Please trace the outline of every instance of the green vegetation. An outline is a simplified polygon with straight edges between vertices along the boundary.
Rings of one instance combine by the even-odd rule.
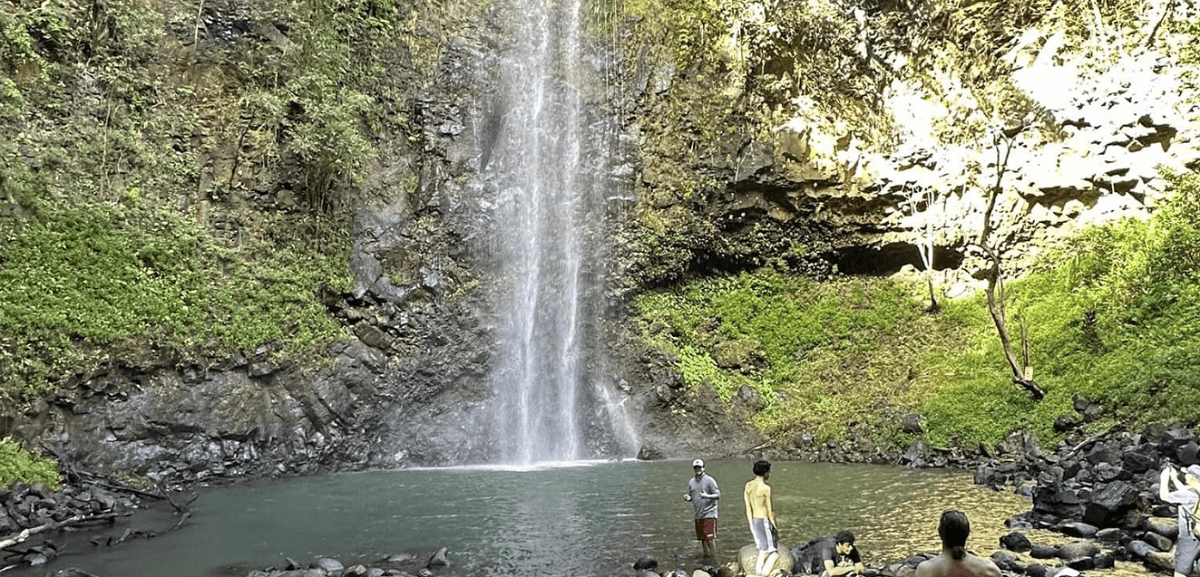
[[[272,343],[289,355],[312,350],[340,334],[316,298],[320,288],[346,289],[348,283],[345,256],[314,251],[301,242],[278,242],[259,247],[225,248],[191,220],[171,211],[100,205],[63,208],[35,205],[34,215],[26,220],[0,219],[0,233],[7,241],[0,252],[0,359],[5,394],[38,392],[65,372],[96,361],[83,356],[101,346],[107,355],[147,346],[178,350],[185,356],[220,355]]]
[[[759,390],[765,401],[754,422],[765,433],[780,439],[808,430],[821,439],[840,437],[853,424],[865,425],[885,440],[906,442],[898,433],[898,416],[913,410],[926,417],[927,438],[933,443],[994,444],[1014,429],[1031,429],[1047,442],[1057,438],[1051,426],[1058,415],[1071,414],[1074,395],[1101,402],[1107,411],[1105,425],[1117,421],[1135,426],[1153,421],[1195,422],[1194,402],[1200,402],[1200,192],[1200,177],[1190,175],[1174,178],[1176,197],[1147,222],[1132,220],[1088,231],[1048,258],[1028,278],[1008,283],[1009,310],[1014,322],[1027,324],[1035,376],[1048,394],[1040,403],[1013,385],[982,296],[945,303],[940,315],[924,315],[921,287],[884,279],[839,278],[824,284],[766,269],[732,277],[692,282],[674,290],[646,294],[637,301],[646,341],[676,358],[687,386],[711,386],[727,401],[743,385]]]
[[[930,434],[940,442],[957,435],[964,443],[991,442],[1015,427],[1029,428],[1044,438],[1053,436],[1049,427],[1058,415],[1071,413],[1072,397],[1077,394],[1103,403],[1112,419],[1137,424],[1156,420],[1195,422],[1194,400],[1200,402],[1200,267],[1200,180],[1194,174],[1174,179],[1178,195],[1148,222],[1131,220],[1086,232],[1045,262],[1026,279],[1008,284],[1009,311],[1028,326],[1035,377],[1048,393],[1040,404],[1028,400],[1003,378],[1002,371],[990,374],[977,369],[1003,359],[981,299],[947,304],[969,324],[973,337],[957,357],[940,359],[937,364],[948,380],[930,400],[924,412],[934,426]]]
[[[926,350],[933,348],[947,349],[955,326],[941,318],[922,315],[920,291],[887,280],[843,278],[822,282],[766,270],[692,283],[677,291],[646,294],[638,303],[648,340],[664,351],[677,355],[684,382],[692,386],[711,385],[726,402],[744,385],[757,389],[765,402],[755,422],[766,434],[784,435],[795,430],[810,430],[822,438],[839,437],[847,423],[860,418],[875,419],[871,424],[886,427],[896,412],[915,406],[917,398],[912,375]]]
[[[27,451],[14,441],[8,438],[2,438],[0,442],[0,489],[6,488],[16,482],[36,483],[41,482],[52,488],[57,489],[61,486],[59,472],[53,461],[33,454]]]
[[[404,88],[397,82],[419,80],[425,70],[396,73],[411,64],[406,55],[437,41],[436,29],[415,41],[415,6],[390,0],[276,0],[233,12],[141,0],[92,4],[21,0],[0,5],[0,131],[9,136],[0,143],[0,400],[9,403],[54,387],[70,374],[101,362],[163,358],[199,363],[238,351],[266,350],[300,359],[319,359],[314,353],[340,332],[320,301],[321,290],[339,292],[348,288],[349,211],[362,202],[364,171],[381,155],[379,146],[410,147]],[[378,134],[398,134],[396,144],[377,138]]]

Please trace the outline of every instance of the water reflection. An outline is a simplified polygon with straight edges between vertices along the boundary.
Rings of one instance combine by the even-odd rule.
[[[690,505],[681,498],[691,473],[690,461],[581,464],[561,467],[440,469],[344,474],[241,485],[207,491],[195,504],[193,517],[183,529],[109,549],[81,548],[56,560],[50,570],[74,566],[99,576],[136,575],[183,577],[245,575],[248,569],[282,565],[286,557],[306,562],[325,555],[348,562],[369,561],[408,551],[426,554],[445,545],[453,562],[471,574],[487,576],[627,575],[632,561],[645,554],[659,559],[661,570],[697,567],[700,548],[693,535]],[[969,473],[912,470],[893,467],[776,463],[771,479],[784,544],[791,546],[844,529],[855,531],[866,562],[874,566],[938,548],[936,524],[941,511],[951,506],[968,512],[974,529],[969,546],[985,556],[995,550],[1006,518],[1029,509],[1027,499],[973,485]],[[751,542],[742,505],[742,485],[752,477],[750,461],[709,461],[708,470],[722,487],[717,554],[731,560],[739,547]]]

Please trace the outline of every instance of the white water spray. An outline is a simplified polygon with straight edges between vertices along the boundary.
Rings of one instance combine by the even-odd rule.
[[[513,24],[498,64],[501,101],[493,114],[501,119],[482,174],[497,195],[495,246],[498,286],[493,288],[501,342],[493,363],[492,386],[497,392],[493,421],[499,462],[518,465],[554,461],[572,461],[591,457],[586,441],[606,413],[608,436],[628,434],[621,412],[612,404],[604,381],[609,379],[596,333],[604,292],[604,201],[608,186],[605,143],[612,134],[613,121],[594,117],[584,108],[585,90],[595,84],[596,71],[586,68],[582,45],[581,4],[579,0],[520,0],[507,21]]]

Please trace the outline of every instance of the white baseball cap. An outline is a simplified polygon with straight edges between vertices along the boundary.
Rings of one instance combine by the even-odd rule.
[[[1190,465],[1183,470],[1188,475],[1194,478],[1198,481],[1200,481],[1200,465]]]
[[[704,461],[700,459],[697,459],[693,461],[692,466],[695,467],[704,467]]]

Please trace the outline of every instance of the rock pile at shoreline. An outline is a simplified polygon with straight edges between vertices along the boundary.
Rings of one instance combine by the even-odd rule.
[[[336,559],[326,557],[317,559],[306,566],[302,566],[294,561],[289,559],[282,569],[271,568],[251,571],[244,577],[445,577],[456,577],[461,575],[448,557],[448,550],[443,547],[431,555],[425,556],[408,553],[392,555],[369,564],[357,563],[348,566]]]
[[[48,537],[59,531],[83,527],[111,526],[119,516],[128,516],[131,510],[139,507],[141,499],[138,495],[109,488],[96,481],[65,486],[62,490],[54,490],[42,483],[30,484],[16,483],[0,492],[0,572],[11,566],[37,566],[45,564],[58,555],[59,547]]]
[[[1141,562],[1152,571],[1165,571],[1171,568],[1171,550],[1178,535],[1174,507],[1158,499],[1159,473],[1167,462],[1180,467],[1200,463],[1200,439],[1191,428],[1175,425],[1152,425],[1139,432],[1125,431],[1115,427],[1077,442],[1062,442],[1051,452],[1043,454],[1030,435],[1013,435],[992,458],[980,464],[976,469],[975,483],[999,489],[1009,486],[1032,499],[1032,510],[1009,520],[1008,525],[1015,530],[1043,529],[1105,545],[1117,560]],[[1067,565],[1081,570],[1111,566],[1110,561],[1095,555],[1078,555],[1068,552]],[[1025,547],[1018,537],[1009,536],[1013,541],[1005,546],[1018,552]],[[1036,557],[1039,552],[1026,548]]]

